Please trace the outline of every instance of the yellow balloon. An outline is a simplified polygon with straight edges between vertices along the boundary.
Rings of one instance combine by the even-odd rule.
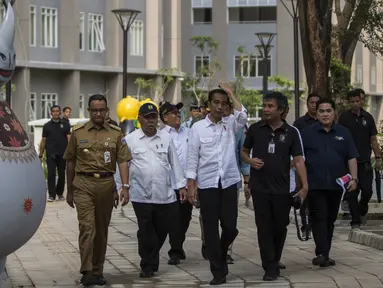
[[[141,105],[139,101],[136,99],[130,96],[126,96],[126,97],[120,100],[117,104],[116,112],[120,122],[122,122],[126,120],[136,120],[138,117],[138,112]]]

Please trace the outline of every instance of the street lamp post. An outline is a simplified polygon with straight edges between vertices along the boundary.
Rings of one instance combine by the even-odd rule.
[[[115,9],[110,12],[114,13],[123,31],[123,81],[122,98],[126,97],[127,95],[127,50],[128,32],[131,25],[134,21],[137,16],[141,11],[131,9],[127,9],[124,8],[120,9]]]
[[[300,115],[300,103],[299,80],[299,41],[298,36],[299,30],[298,32],[299,24],[299,13],[298,15],[299,0],[281,0],[281,2],[284,6],[292,18],[293,20],[293,27],[294,49],[294,79],[295,85],[294,83],[295,99],[295,120],[299,119]],[[291,8],[289,8],[285,2],[291,2]]]
[[[257,36],[261,44],[255,46],[259,51],[260,54],[263,59],[262,61],[263,65],[263,95],[266,95],[268,90],[268,60],[270,51],[273,46],[271,44],[276,34],[274,33],[256,33],[255,35]]]

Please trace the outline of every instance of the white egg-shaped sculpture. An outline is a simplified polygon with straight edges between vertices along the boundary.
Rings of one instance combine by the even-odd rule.
[[[18,119],[6,102],[0,100],[0,181],[1,185],[0,192],[0,273],[5,269],[1,266],[5,264],[3,258],[12,253],[28,242],[38,229],[43,217],[46,205],[46,183],[43,169],[34,146],[29,140],[28,136]]]

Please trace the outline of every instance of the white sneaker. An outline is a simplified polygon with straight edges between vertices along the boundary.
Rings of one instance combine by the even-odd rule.
[[[52,197],[48,197],[47,202],[54,202],[54,199]]]

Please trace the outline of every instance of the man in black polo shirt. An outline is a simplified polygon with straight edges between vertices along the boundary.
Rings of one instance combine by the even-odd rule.
[[[296,120],[293,124],[299,131],[301,134],[308,127],[316,123],[317,122],[316,109],[316,103],[320,100],[320,96],[315,93],[310,93],[307,98],[307,113],[303,116]],[[311,231],[311,221],[309,216],[306,222],[306,213],[308,213],[309,208],[308,201],[307,197],[300,208],[300,213],[302,225],[301,230],[304,235],[306,235],[306,230],[307,228],[309,235]],[[296,182],[299,183],[299,181]],[[305,224],[308,223],[308,225]]]
[[[70,124],[60,118],[61,110],[60,106],[55,105],[51,107],[51,120],[43,126],[42,138],[39,149],[39,156],[41,160],[45,150],[46,152],[46,161],[48,172],[48,194],[49,192],[48,202],[53,202],[57,196],[59,200],[65,200],[63,195],[65,184],[65,175],[66,161],[62,158],[66,149],[71,132],[70,133],[71,128]],[[56,168],[57,170],[58,176],[57,187],[56,185]]]
[[[308,194],[311,216],[312,230],[316,247],[315,252],[316,256],[312,261],[313,265],[323,267],[333,266],[336,262],[329,258],[334,228],[334,224],[337,218],[343,189],[337,184],[336,179],[351,173],[352,179],[346,186],[348,191],[353,191],[357,186],[357,165],[356,158],[358,155],[354,142],[349,131],[344,127],[338,124],[334,123],[335,113],[335,104],[333,100],[329,99],[320,99],[317,104],[317,116],[319,122],[305,129],[302,135],[306,162],[308,183],[310,190]]]
[[[343,200],[348,202],[352,218],[351,225],[353,229],[359,228],[361,224],[365,224],[368,210],[368,205],[373,193],[372,182],[373,184],[373,170],[371,164],[371,147],[374,152],[376,160],[377,167],[381,167],[381,156],[379,146],[377,140],[377,130],[373,116],[362,108],[362,98],[359,90],[351,90],[347,96],[348,102],[351,109],[343,113],[339,118],[338,123],[348,128],[356,145],[359,156],[357,159],[358,165],[358,177],[359,181],[358,186],[359,189],[346,194]],[[361,198],[358,204],[358,201],[359,191],[361,191]]]
[[[263,268],[265,272],[263,278],[266,282],[276,280],[280,273],[279,265],[286,236],[292,200],[290,193],[290,156],[293,157],[294,165],[302,182],[302,188],[296,195],[304,199],[307,193],[307,180],[302,148],[297,130],[283,121],[282,117],[289,104],[286,96],[278,92],[272,92],[264,96],[263,101],[264,120],[251,125],[247,133],[243,148],[241,152],[242,160],[251,165],[250,184],[253,201],[258,232],[258,239]],[[248,156],[252,149],[252,159]]]

